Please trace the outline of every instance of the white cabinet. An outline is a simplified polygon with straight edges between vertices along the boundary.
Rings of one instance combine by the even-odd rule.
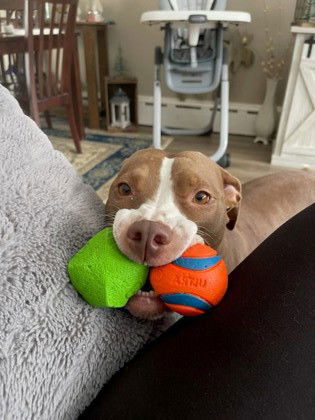
[[[315,168],[315,27],[301,27],[293,26],[291,29],[295,36],[295,43],[289,77],[277,136],[272,157],[272,164],[276,165],[300,168],[304,166],[309,165]],[[308,42],[314,36],[314,45]]]

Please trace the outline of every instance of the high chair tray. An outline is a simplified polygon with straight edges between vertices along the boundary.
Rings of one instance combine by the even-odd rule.
[[[246,22],[251,22],[251,16],[248,12],[230,11],[215,11],[193,10],[167,11],[149,11],[142,14],[141,19],[141,23],[148,24],[156,24],[176,22],[187,22],[191,16],[197,15],[200,16],[205,16],[207,21],[204,23],[211,22],[235,23]]]

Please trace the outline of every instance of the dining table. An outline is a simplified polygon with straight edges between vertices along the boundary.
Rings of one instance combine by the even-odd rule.
[[[77,42],[75,42],[75,47],[73,51],[73,55],[71,71],[71,88],[75,110],[77,127],[80,138],[84,138],[85,131],[84,128],[83,113],[82,94],[82,90],[80,76],[80,71],[78,57]],[[15,28],[9,32],[0,32],[0,56],[11,54],[26,54],[28,51],[27,37],[23,28]],[[35,28],[33,31],[34,47],[35,52],[39,50],[39,29]],[[47,46],[48,48],[49,36],[49,28],[45,28],[44,31],[44,49],[47,42]],[[52,36],[52,45],[56,44],[57,48],[58,37],[56,32],[56,37]],[[57,28],[53,30],[58,32],[58,28]],[[45,34],[46,30],[48,34]]]

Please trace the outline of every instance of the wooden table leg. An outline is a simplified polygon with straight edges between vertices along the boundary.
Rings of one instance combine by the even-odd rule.
[[[79,66],[78,53],[77,44],[76,42],[73,58],[72,71],[71,80],[73,100],[74,110],[76,115],[77,127],[78,132],[81,139],[85,137],[84,121],[83,116],[82,90],[80,75],[80,70]]]
[[[85,56],[86,73],[88,96],[88,107],[89,123],[89,127],[98,129],[100,128],[99,113],[98,105],[97,82],[96,68],[95,45],[95,33],[94,29],[89,27],[85,27],[82,31],[83,35],[83,39]]]
[[[105,102],[105,76],[109,76],[109,70],[108,47],[107,25],[101,29],[97,29],[97,45],[98,49],[99,69],[98,68],[99,74],[100,86],[101,98],[102,108],[105,112],[106,107]]]

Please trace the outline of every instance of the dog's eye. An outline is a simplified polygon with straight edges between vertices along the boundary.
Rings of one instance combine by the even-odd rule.
[[[126,196],[130,195],[131,194],[131,190],[130,186],[126,183],[120,183],[118,186],[118,190],[121,195]]]
[[[211,197],[210,194],[204,191],[200,191],[195,194],[193,201],[198,204],[207,204],[210,200]]]

